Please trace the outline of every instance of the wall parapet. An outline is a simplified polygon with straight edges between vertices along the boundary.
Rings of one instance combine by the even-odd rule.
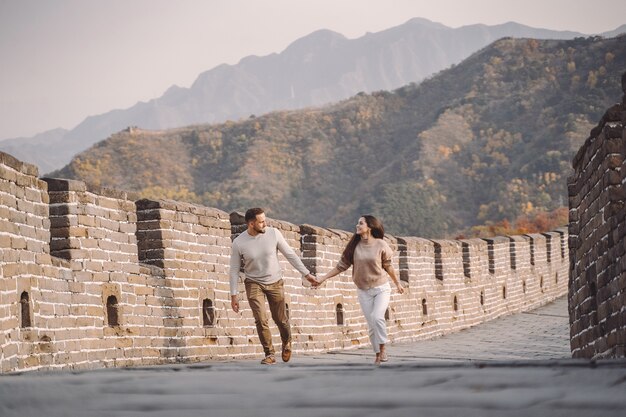
[[[569,251],[570,267],[569,304],[571,349],[574,358],[626,357],[626,151],[626,72],[622,76],[623,101],[608,109],[576,155],[573,161],[574,173],[568,180],[569,206]]]
[[[263,354],[241,282],[239,286],[242,311],[235,314],[230,307],[228,268],[232,238],[245,229],[242,213],[226,213],[217,209],[169,200],[133,200],[131,195],[121,191],[89,188],[83,182],[60,179],[38,179],[36,168],[0,152],[0,368],[4,373],[24,370],[76,368],[84,369],[198,361],[245,357]],[[502,315],[532,309],[565,293],[567,280],[554,277],[566,277],[568,267],[567,230],[537,235],[462,240],[429,240],[416,237],[386,236],[395,253],[394,262],[406,292],[393,295],[387,315],[391,341],[424,339],[463,329]],[[294,352],[320,352],[336,349],[350,349],[370,343],[349,269],[317,289],[305,287],[299,274],[279,255],[284,274],[286,301],[292,325]],[[316,274],[324,274],[336,265],[352,232],[305,224],[300,225],[269,218],[268,224],[281,230],[289,245],[301,256],[306,266]],[[538,254],[530,265],[530,240]]]

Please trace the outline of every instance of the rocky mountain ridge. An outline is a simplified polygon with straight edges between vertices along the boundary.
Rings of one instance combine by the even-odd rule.
[[[567,202],[566,178],[571,172],[571,160],[595,123],[621,95],[619,78],[626,67],[626,36],[607,39],[595,37],[570,40],[500,39],[458,64],[416,84],[410,84],[390,92],[360,93],[350,98],[326,107],[276,112],[235,122],[201,124],[159,132],[136,130],[120,132],[74,158],[67,167],[53,175],[83,180],[94,185],[136,191],[149,198],[170,198],[199,203],[229,211],[264,205],[273,216],[297,223],[321,224],[350,230],[358,214],[373,212],[383,218],[390,232],[429,237],[450,236],[487,221],[495,222],[558,209]]]
[[[70,161],[72,156],[115,132],[130,126],[137,126],[148,129],[172,128],[194,124],[223,122],[279,110],[295,109],[335,102],[358,93],[394,89],[412,82],[417,83],[443,69],[459,63],[466,57],[497,39],[508,36],[518,37],[571,39],[583,34],[532,28],[512,22],[496,26],[476,25],[452,28],[420,18],[415,18],[402,25],[355,39],[349,39],[332,31],[320,30],[295,41],[282,52],[262,57],[252,56],[244,58],[236,65],[220,65],[199,75],[190,88],[171,86],[161,97],[126,108],[88,117],[83,122],[60,137],[57,130],[43,133],[32,138],[19,138],[0,142],[0,149],[39,166],[42,173],[57,169]]]

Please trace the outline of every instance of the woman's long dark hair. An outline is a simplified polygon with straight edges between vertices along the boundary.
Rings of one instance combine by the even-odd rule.
[[[355,233],[351,238],[347,245],[342,254],[341,259],[344,263],[348,265],[352,265],[354,260],[354,252],[357,245],[361,239],[360,235]],[[381,239],[384,237],[384,228],[382,222],[375,217],[371,215],[363,215],[359,217],[364,218],[366,223],[371,230],[371,233],[374,238]]]

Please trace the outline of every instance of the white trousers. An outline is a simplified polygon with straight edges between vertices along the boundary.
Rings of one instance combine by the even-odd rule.
[[[385,317],[385,313],[389,305],[391,292],[391,287],[388,281],[386,284],[366,290],[357,289],[358,297],[362,310],[368,324],[369,335],[372,346],[375,353],[380,353],[380,345],[388,342]]]

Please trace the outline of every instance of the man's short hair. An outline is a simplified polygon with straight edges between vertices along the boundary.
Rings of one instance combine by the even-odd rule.
[[[256,220],[256,216],[265,212],[262,208],[251,208],[246,211],[245,216],[245,220],[246,224],[252,221]]]

